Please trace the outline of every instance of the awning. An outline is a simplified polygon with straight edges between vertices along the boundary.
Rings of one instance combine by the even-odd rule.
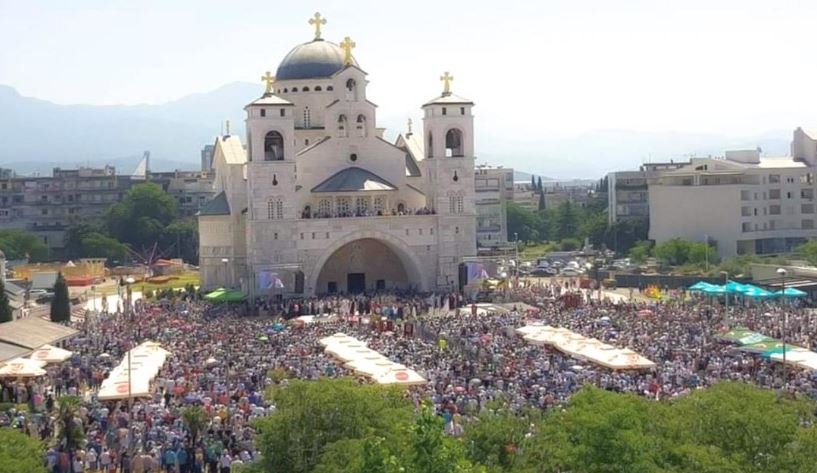
[[[247,296],[244,292],[236,290],[229,290],[222,288],[220,288],[204,296],[206,300],[214,302],[239,302],[247,300]]]

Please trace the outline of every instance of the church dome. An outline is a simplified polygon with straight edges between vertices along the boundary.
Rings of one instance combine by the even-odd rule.
[[[330,77],[344,68],[344,51],[336,44],[322,40],[316,40],[296,46],[288,53],[278,67],[275,77],[277,81],[303,79],[310,79]],[[357,64],[353,58],[353,64]]]

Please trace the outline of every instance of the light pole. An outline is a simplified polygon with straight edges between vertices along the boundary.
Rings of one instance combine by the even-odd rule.
[[[729,296],[728,292],[725,292],[725,309],[727,318],[729,317],[728,308]],[[729,275],[727,271],[719,271],[721,272],[719,273],[724,275],[724,288],[725,288],[729,281]]]
[[[708,241],[709,243],[709,238],[708,234],[704,234],[705,240],[705,270],[707,273],[709,269],[709,265],[708,252],[709,246]]]
[[[517,280],[517,284],[518,284],[519,272],[519,250],[518,246],[519,242],[518,237],[518,233],[514,232],[515,252],[515,272]]]
[[[787,378],[786,355],[787,348],[786,345],[787,320],[788,314],[784,307],[782,336],[783,354],[783,384],[784,392],[787,388]],[[783,268],[778,268],[776,272],[781,277],[782,295],[785,301],[786,293],[785,294],[786,287],[786,282],[787,270]]]
[[[227,286],[228,279],[228,267],[229,259],[227,258],[222,258],[221,261],[224,265],[224,270],[225,286]]]

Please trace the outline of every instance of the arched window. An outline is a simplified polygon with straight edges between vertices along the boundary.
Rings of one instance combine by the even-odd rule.
[[[366,118],[363,114],[359,114],[356,120],[357,125],[356,125],[358,133],[358,136],[363,137],[367,136],[366,135]]]
[[[306,128],[311,128],[311,112],[308,106],[304,108],[303,117],[303,127]]]
[[[298,91],[297,87],[294,87],[290,90],[293,92],[298,92]]]
[[[264,142],[264,161],[276,161],[284,159],[284,140],[282,135],[277,131],[272,130],[266,134]]]
[[[428,135],[428,136],[427,157],[429,158],[433,158],[433,138],[431,134]]]
[[[309,87],[303,87],[302,90],[302,92],[308,92],[310,91]]]
[[[401,202],[397,204],[397,212],[400,216],[401,215],[405,213],[405,204]]]
[[[347,130],[348,126],[347,119],[345,115],[341,114],[338,118],[338,124],[337,122],[338,132],[338,138],[344,138],[348,136],[348,132]]]
[[[355,79],[349,78],[346,83],[346,94],[347,100],[352,101],[357,101],[357,88]]]
[[[463,135],[460,129],[452,128],[446,134],[446,140],[445,144],[446,148],[446,157],[460,157],[464,156],[463,141]]]
[[[288,88],[284,88],[283,91],[284,93],[288,93]]]
[[[456,192],[448,192],[449,202],[449,214],[460,214],[464,213],[464,194],[461,190]]]
[[[331,199],[324,198],[319,201],[318,206],[318,218],[326,218],[331,217],[332,203]]]
[[[333,91],[333,86],[329,85],[328,87],[327,85],[327,91]]]
[[[314,91],[318,92],[322,91],[322,87],[320,86],[315,86]]]
[[[279,197],[269,199],[268,203],[267,211],[268,209],[268,219],[283,219],[283,199]]]

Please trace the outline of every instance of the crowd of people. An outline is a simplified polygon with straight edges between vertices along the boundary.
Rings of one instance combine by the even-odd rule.
[[[264,398],[265,388],[283,378],[311,379],[357,375],[323,351],[319,339],[340,332],[356,337],[381,354],[418,372],[429,383],[409,389],[415,402],[430,398],[446,421],[446,432],[458,436],[469,417],[498,401],[514,410],[532,406],[547,409],[561,404],[585,384],[659,399],[677,397],[722,380],[738,380],[817,399],[817,382],[809,372],[789,368],[786,380],[779,364],[736,349],[720,337],[728,328],[740,325],[799,346],[815,348],[817,323],[808,310],[777,303],[725,307],[707,300],[677,300],[668,302],[612,300],[597,292],[584,291],[568,280],[535,284],[522,283],[506,290],[506,305],[476,306],[459,294],[388,294],[326,297],[267,304],[265,316],[251,315],[260,305],[213,305],[192,299],[138,304],[133,311],[88,317],[77,325],[81,335],[66,344],[76,355],[64,364],[49,366],[47,376],[24,381],[3,379],[2,401],[29,405],[28,413],[11,409],[0,415],[0,422],[47,441],[55,436],[56,405],[63,394],[77,395],[84,399],[78,414],[88,441],[80,450],[69,452],[57,445],[50,449],[46,460],[51,471],[200,472],[229,472],[237,465],[258,461],[254,421],[275,410]],[[616,346],[629,348],[657,363],[654,371],[614,371],[577,360],[546,347],[530,345],[514,329],[537,322],[566,328]],[[172,353],[156,379],[152,398],[101,402],[94,394],[109,370],[119,362],[130,347],[144,340],[153,340]],[[208,425],[195,440],[182,418],[185,407],[203,406]],[[577,295],[581,302],[577,307],[563,303],[565,294]],[[314,315],[309,322],[291,323],[301,315]]]

